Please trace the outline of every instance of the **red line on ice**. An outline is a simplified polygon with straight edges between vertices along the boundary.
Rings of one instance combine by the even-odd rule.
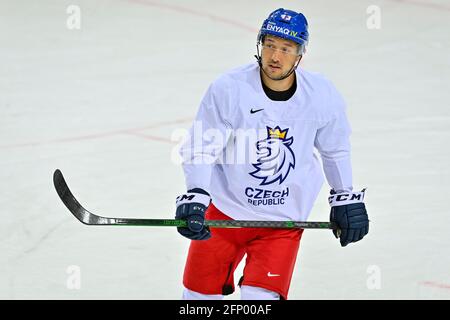
[[[422,285],[430,287],[434,287],[444,289],[450,289],[450,285],[448,284],[439,283],[430,281],[426,281],[419,283]]]
[[[173,11],[180,12],[180,13],[193,15],[211,19],[215,21],[230,25],[237,28],[253,33],[256,35],[259,29],[246,25],[238,21],[234,20],[224,17],[200,11],[185,7],[170,4],[166,4],[159,2],[143,0],[126,0],[129,2],[166,9]]]
[[[149,140],[164,142],[174,144],[178,142],[172,140],[152,135],[148,135],[139,133],[141,131],[182,123],[190,122],[193,120],[190,118],[183,118],[172,121],[161,122],[146,126],[127,129],[122,129],[113,131],[69,137],[49,140],[44,140],[27,142],[15,144],[7,145],[0,145],[0,149],[4,149],[24,147],[30,147],[51,144],[82,141],[83,140],[90,140],[113,136],[122,134],[131,135]]]
[[[443,5],[441,4],[426,2],[415,0],[390,0],[390,1],[408,4],[424,7],[440,10],[450,11],[450,6]]]

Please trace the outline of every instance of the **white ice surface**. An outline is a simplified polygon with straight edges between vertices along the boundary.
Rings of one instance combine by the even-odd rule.
[[[324,74],[334,82],[346,99],[353,130],[352,142],[355,188],[368,187],[366,201],[371,221],[370,234],[361,242],[342,249],[329,231],[305,231],[290,291],[290,299],[450,299],[450,215],[448,198],[450,194],[450,37],[450,1],[405,0],[291,1],[245,1],[55,0],[49,1],[0,0],[0,299],[180,299],[182,274],[189,241],[178,235],[175,229],[141,228],[87,227],[75,220],[59,200],[52,186],[52,173],[57,167],[62,170],[75,194],[88,209],[98,214],[119,217],[173,218],[175,196],[184,191],[184,179],[180,166],[171,160],[177,146],[171,134],[188,126],[209,83],[224,71],[253,60],[257,29],[270,11],[282,6],[304,12],[310,23],[310,43],[302,67]],[[328,188],[324,186],[310,220],[327,220],[329,210],[326,200]],[[66,8],[73,3],[81,7],[81,30],[68,30]],[[366,25],[368,5],[377,5],[381,10],[381,30],[369,30]],[[68,269],[73,264],[81,269],[81,289],[67,289]],[[366,285],[374,277],[372,270],[379,270],[381,288],[372,290]],[[238,280],[242,271],[242,264],[234,276]],[[238,291],[227,299],[239,299]]]

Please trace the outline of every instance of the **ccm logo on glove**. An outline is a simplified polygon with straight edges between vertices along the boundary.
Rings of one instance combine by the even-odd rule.
[[[367,211],[364,203],[365,189],[360,192],[343,192],[337,193],[333,190],[330,191],[331,195],[328,199],[331,207],[330,217],[330,221],[336,223],[339,229],[337,230],[332,230],[335,237],[340,239],[340,243],[343,248],[350,243],[359,241],[369,232],[369,221]]]
[[[360,192],[352,193],[345,193],[333,194],[329,196],[328,201],[331,206],[336,206],[349,204],[354,203],[362,202],[364,201],[365,189],[364,189]]]

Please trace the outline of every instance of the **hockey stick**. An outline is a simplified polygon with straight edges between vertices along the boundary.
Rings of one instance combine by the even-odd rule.
[[[82,223],[88,225],[106,225],[129,226],[160,226],[187,227],[186,220],[164,219],[145,219],[123,218],[115,218],[99,216],[92,213],[87,210],[79,203],[70,190],[61,172],[58,168],[54,173],[53,178],[55,188],[61,200],[73,215]],[[334,223],[326,222],[312,222],[290,221],[255,221],[233,220],[206,220],[205,225],[210,227],[223,228],[232,228],[249,227],[253,228],[257,227],[272,228],[295,228],[328,229],[338,229]]]

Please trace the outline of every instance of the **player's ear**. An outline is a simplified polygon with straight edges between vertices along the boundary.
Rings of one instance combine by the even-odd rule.
[[[300,46],[299,44],[299,56],[296,62],[299,63],[301,60],[303,56],[306,52],[306,46]]]

